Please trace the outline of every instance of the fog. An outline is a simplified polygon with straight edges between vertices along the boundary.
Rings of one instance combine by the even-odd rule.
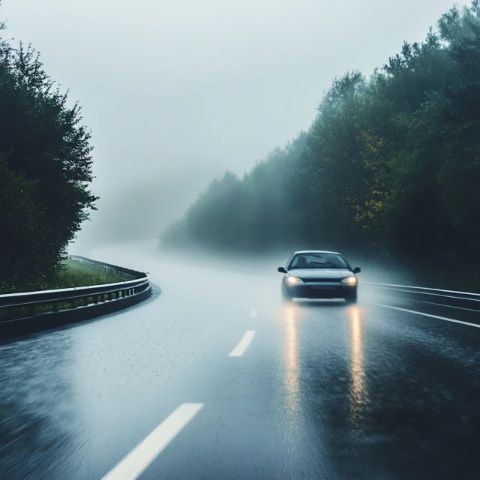
[[[132,2],[116,0],[4,0],[0,16],[6,20],[9,37],[29,43],[40,51],[47,71],[83,108],[85,124],[91,129],[94,148],[95,193],[99,195],[98,208],[77,239],[79,248],[137,238],[156,238],[168,224],[180,216],[212,178],[229,169],[239,173],[245,172],[277,146],[281,146],[310,124],[323,94],[333,79],[347,71],[357,69],[367,74],[399,50],[403,41],[422,41],[428,29],[453,3],[449,0],[345,0],[333,2],[329,0],[245,0],[241,2],[179,0],[175,1],[139,0]]]

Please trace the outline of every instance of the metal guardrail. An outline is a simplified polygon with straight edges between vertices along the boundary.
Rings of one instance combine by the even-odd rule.
[[[364,284],[375,287],[386,292],[391,292],[401,296],[419,301],[436,305],[453,307],[468,310],[480,312],[480,293],[466,292],[417,286],[411,286],[369,282],[363,282]]]
[[[123,273],[129,280],[113,283],[90,286],[0,295],[0,337],[15,335],[45,329],[59,324],[91,318],[125,308],[141,301],[151,295],[151,286],[146,273],[141,272],[101,262],[78,256],[70,256],[70,258],[105,269]]]

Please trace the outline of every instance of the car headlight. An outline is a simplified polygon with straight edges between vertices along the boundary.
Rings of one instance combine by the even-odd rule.
[[[352,287],[357,285],[358,279],[357,281],[357,277],[353,276],[350,276],[343,279],[341,280],[342,284],[347,285]]]
[[[303,281],[298,277],[288,275],[287,277],[286,275],[286,281],[287,285],[291,287],[299,285],[303,283]]]

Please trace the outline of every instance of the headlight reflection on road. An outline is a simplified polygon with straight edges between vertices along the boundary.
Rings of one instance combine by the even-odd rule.
[[[363,409],[366,393],[364,365],[364,347],[363,342],[364,330],[364,326],[361,307],[355,306],[350,306],[347,311],[349,319],[349,330],[350,336],[351,358],[350,370],[351,376],[350,396],[351,406],[351,412],[353,419],[357,418]]]
[[[284,381],[287,397],[287,408],[293,413],[298,413],[299,403],[299,376],[298,353],[298,334],[297,327],[298,307],[292,303],[284,306],[283,315],[284,333],[283,348],[284,370]]]

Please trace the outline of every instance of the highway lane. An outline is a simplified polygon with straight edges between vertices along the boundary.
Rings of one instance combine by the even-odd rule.
[[[0,439],[0,479],[84,479],[233,478],[319,478],[332,479],[477,478],[480,465],[480,379],[479,328],[415,314],[403,310],[430,312],[427,305],[412,304],[364,287],[359,305],[348,307],[340,302],[281,304],[279,292],[279,274],[254,261],[226,264],[163,255],[152,250],[126,246],[95,252],[97,258],[151,272],[151,279],[163,288],[161,295],[133,309],[97,320],[0,345]],[[462,312],[449,310],[445,317],[462,319]],[[381,307],[377,304],[394,306],[405,310]]]

